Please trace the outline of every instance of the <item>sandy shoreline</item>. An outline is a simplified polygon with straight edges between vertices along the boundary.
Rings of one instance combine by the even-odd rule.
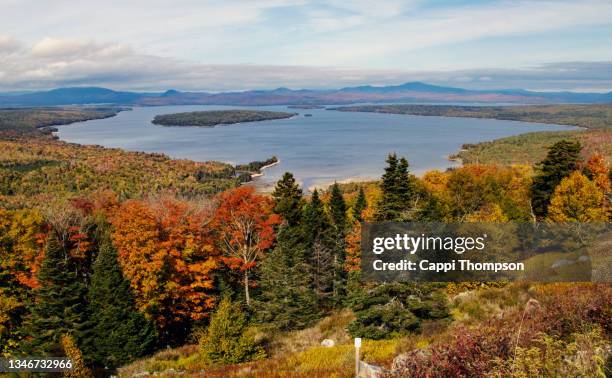
[[[277,159],[277,161],[273,163],[266,165],[262,166],[259,170],[261,172],[251,174],[251,178],[253,179],[263,176],[265,172],[263,171],[268,168],[269,168],[278,164],[280,164],[281,160],[279,159]]]

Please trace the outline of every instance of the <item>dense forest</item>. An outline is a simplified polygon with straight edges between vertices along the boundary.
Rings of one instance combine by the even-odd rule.
[[[428,116],[465,117],[520,121],[578,126],[590,129],[608,129],[612,127],[612,105],[607,104],[595,105],[591,104],[585,105],[567,105],[537,105],[515,106],[469,106],[447,105],[364,105],[327,108],[330,110],[360,112],[371,112]]]
[[[168,126],[194,126],[211,127],[224,124],[231,124],[247,122],[252,122],[290,118],[296,115],[295,113],[279,112],[255,110],[213,110],[209,111],[199,111],[159,115],[155,116],[152,122],[154,124]]]
[[[431,170],[419,178],[411,173],[408,159],[390,153],[380,181],[332,186],[327,190],[305,194],[291,173],[286,173],[268,196],[239,183],[234,166],[171,159],[165,156],[65,143],[42,136],[8,134],[0,142],[0,355],[4,356],[68,356],[79,362],[74,376],[143,375],[156,373],[169,376],[177,372],[218,377],[247,375],[263,377],[352,375],[352,337],[364,337],[363,360],[384,367],[386,376],[446,377],[451,376],[595,376],[609,373],[612,366],[610,355],[612,287],[606,284],[452,283],[367,283],[360,281],[361,222],[409,221],[448,222],[610,222],[610,167],[601,153],[585,154],[579,141],[560,140],[550,145],[537,165],[468,164],[445,172]],[[335,346],[320,346],[322,339],[331,339]]]
[[[568,125],[583,127],[586,131],[539,132],[524,134],[482,143],[464,145],[461,151],[450,157],[466,163],[525,164],[534,164],[543,159],[549,146],[561,140],[568,139],[579,141],[583,147],[583,158],[597,153],[603,154],[607,161],[612,160],[612,105],[540,105],[518,106],[465,106],[443,105],[370,105],[329,108],[329,110],[375,112],[424,116],[439,116],[495,119]]]
[[[114,107],[51,107],[47,108],[8,108],[0,109],[0,131],[5,133],[9,131],[18,133],[29,132],[44,131],[48,127],[67,124],[95,119],[108,118],[116,115],[119,111],[126,110],[126,108]]]

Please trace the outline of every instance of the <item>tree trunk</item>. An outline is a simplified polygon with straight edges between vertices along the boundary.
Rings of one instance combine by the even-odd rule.
[[[249,284],[248,274],[248,270],[245,270],[244,275],[245,294],[246,302],[247,306],[251,305],[250,304]]]

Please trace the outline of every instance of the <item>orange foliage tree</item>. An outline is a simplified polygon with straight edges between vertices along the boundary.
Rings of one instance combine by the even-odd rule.
[[[610,192],[610,180],[608,176],[608,168],[604,156],[600,154],[595,154],[589,158],[587,164],[587,171],[589,176],[596,185],[605,193]]]
[[[262,256],[265,250],[271,247],[275,239],[274,227],[281,222],[280,216],[273,213],[273,201],[268,197],[257,195],[252,187],[245,186],[224,192],[218,196],[219,205],[216,211],[213,227],[217,233],[218,242],[226,257],[225,261],[231,267],[239,269],[243,274],[243,281],[246,303],[250,306],[249,279],[250,271]]]
[[[577,170],[569,176],[562,180],[556,188],[549,205],[548,212],[548,220],[555,222],[571,222],[608,221],[607,214],[604,204],[604,195],[596,185]]]
[[[129,280],[134,291],[137,305],[139,309],[154,319],[159,329],[163,332],[173,324],[183,324],[205,318],[214,305],[215,299],[212,291],[214,287],[213,273],[219,265],[219,255],[213,244],[209,224],[212,220],[214,210],[208,202],[201,206],[167,197],[151,201],[130,200],[123,203],[111,218],[111,222],[114,227],[112,235],[113,241],[118,251],[118,259],[125,276]]]

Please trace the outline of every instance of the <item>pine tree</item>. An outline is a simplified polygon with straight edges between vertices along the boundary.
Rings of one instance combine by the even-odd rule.
[[[385,172],[382,177],[381,190],[382,188],[382,198],[380,202],[376,216],[376,221],[401,221],[407,219],[406,212],[412,207],[412,203],[415,193],[415,187],[414,178],[410,175],[408,170],[409,166],[408,162],[404,157],[398,160],[396,154],[390,154],[387,159],[388,166],[385,168]]]
[[[135,304],[128,281],[124,277],[118,264],[116,250],[112,245],[109,237],[104,237],[101,243],[99,254],[94,264],[88,296],[91,308],[93,328],[91,344],[91,356],[96,363],[111,369],[130,362],[134,359],[145,355],[153,351],[157,340],[156,331],[154,325],[135,309]]]
[[[34,292],[35,297],[34,304],[31,309],[31,316],[28,322],[27,331],[31,339],[25,348],[28,353],[49,356],[62,356],[61,338],[62,334],[71,334],[79,342],[86,332],[87,314],[86,288],[71,266],[69,258],[53,232],[47,243],[44,260],[38,275],[38,281],[40,285]]]
[[[363,222],[362,213],[366,208],[367,206],[367,201],[365,195],[365,191],[364,193],[363,187],[360,187],[355,203],[354,203],[352,211],[354,220],[358,222]]]
[[[569,176],[576,169],[581,149],[580,143],[564,140],[556,143],[550,148],[546,157],[539,165],[540,169],[539,174],[535,176],[531,187],[533,212],[538,218],[542,218],[546,216],[551,197],[556,187],[564,178]]]

